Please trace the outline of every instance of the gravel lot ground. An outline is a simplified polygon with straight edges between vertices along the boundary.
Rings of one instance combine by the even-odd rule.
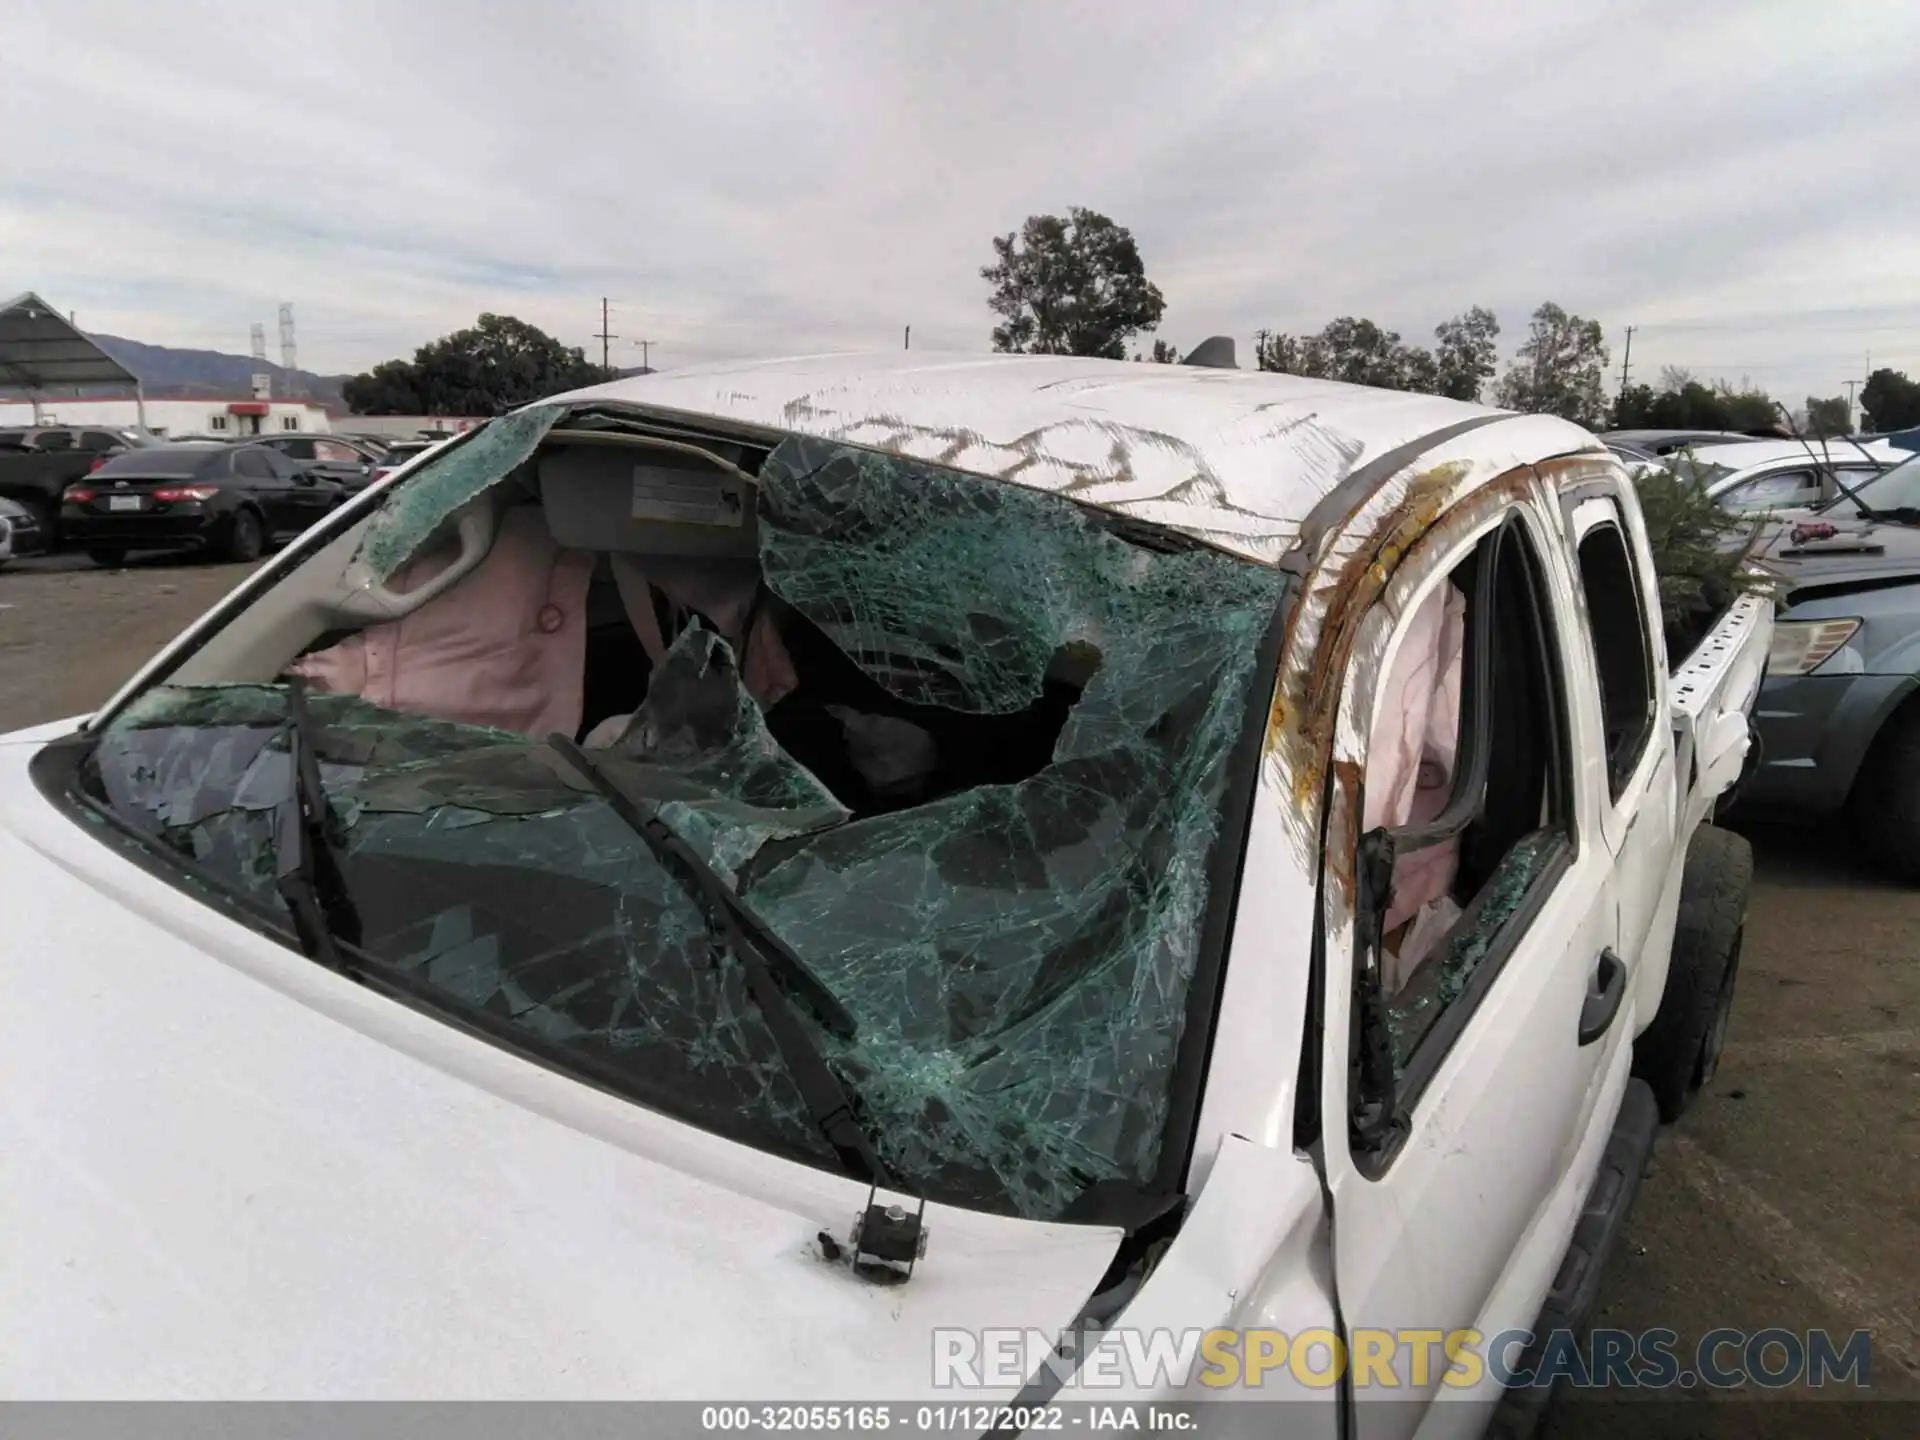
[[[1841,1411],[1826,1399],[1812,1405],[1724,1403],[1758,1395],[1695,1388],[1627,1414],[1582,1395],[1558,1407],[1554,1435],[1920,1434],[1920,955],[1920,892],[1880,881],[1840,833],[1750,827],[1760,857],[1739,989],[1725,1060],[1709,1093],[1681,1125],[1663,1135],[1604,1289],[1602,1324],[1635,1330],[1663,1326],[1679,1332],[1682,1354],[1714,1327],[1873,1330],[1873,1391],[1910,1402]],[[112,573],[64,558],[19,562],[0,578],[0,730],[84,712],[247,572],[244,567],[158,559]]]

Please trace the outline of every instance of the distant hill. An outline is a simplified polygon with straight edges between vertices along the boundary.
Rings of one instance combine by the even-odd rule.
[[[275,399],[300,398],[344,409],[341,388],[348,376],[327,376],[301,370],[289,371],[271,362],[259,362],[248,356],[209,350],[185,349],[153,345],[111,335],[95,334],[89,337],[141,380],[145,395],[154,398],[193,398],[198,395],[244,395],[250,393],[252,377],[257,371],[272,374]]]

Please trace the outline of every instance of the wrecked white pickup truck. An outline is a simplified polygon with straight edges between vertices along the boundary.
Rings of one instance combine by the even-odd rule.
[[[1424,397],[1203,366],[911,355],[715,367],[617,382],[500,418],[358,496],[236,589],[91,717],[0,739],[6,1281],[0,1384],[5,1397],[588,1398],[949,1403],[1292,1395],[1288,1433],[1467,1434],[1485,1428],[1500,1387],[1377,1338],[1577,1321],[1653,1138],[1712,1071],[1731,998],[1750,863],[1741,842],[1701,822],[1740,769],[1772,619],[1764,599],[1742,599],[1670,674],[1640,514],[1621,464],[1577,427]],[[1219,1331],[1343,1341],[1259,1378],[1252,1363],[1128,1374],[1104,1348]],[[1008,1358],[1005,1335],[1073,1338],[1079,1352]],[[1255,1408],[1220,1404],[1209,1428],[1255,1427]]]

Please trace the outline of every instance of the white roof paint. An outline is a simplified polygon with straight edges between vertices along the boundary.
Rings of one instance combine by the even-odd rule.
[[[1315,504],[1356,468],[1385,452],[1470,417],[1503,413],[1438,397],[1269,373],[1067,357],[943,354],[903,351],[718,364],[625,379],[558,398],[607,400],[700,414],[873,447],[1051,491],[1196,536],[1255,559],[1274,561],[1286,552]],[[1531,460],[1596,445],[1589,433],[1565,422],[1529,417],[1528,437],[1547,446]]]
[[[1825,441],[1767,440],[1718,444],[1697,449],[1692,457],[1698,464],[1722,466],[1735,471],[1783,461],[1818,461],[1836,464],[1898,461],[1910,454],[1880,441],[1853,442],[1843,439]]]

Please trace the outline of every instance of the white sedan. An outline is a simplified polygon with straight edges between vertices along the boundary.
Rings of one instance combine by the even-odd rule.
[[[1720,445],[1668,459],[1685,473],[1704,479],[1710,496],[1726,509],[1742,512],[1760,512],[1802,508],[1839,495],[1841,486],[1854,490],[1908,457],[1907,453],[1879,441],[1762,441]]]

